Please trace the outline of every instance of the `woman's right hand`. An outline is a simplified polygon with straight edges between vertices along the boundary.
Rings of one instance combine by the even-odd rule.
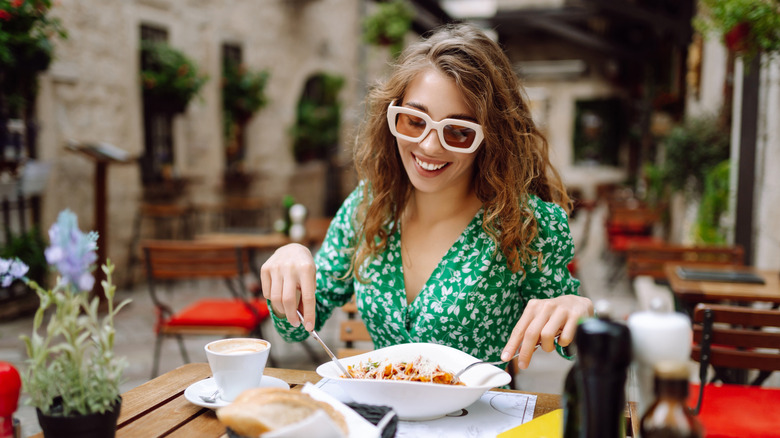
[[[314,260],[309,249],[302,245],[294,243],[278,248],[273,254],[263,265],[261,269],[261,285],[264,297],[271,302],[274,312],[280,317],[285,317],[295,328],[301,323],[295,311],[300,310],[304,316],[304,326],[308,332],[314,328],[315,318],[315,298],[316,282],[315,273],[316,269]]]

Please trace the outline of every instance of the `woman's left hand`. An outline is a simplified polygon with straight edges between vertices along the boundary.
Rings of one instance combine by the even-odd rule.
[[[512,357],[519,348],[521,354],[518,357],[518,367],[526,370],[538,343],[541,347],[546,352],[553,351],[555,347],[554,340],[558,336],[558,345],[563,346],[569,345],[574,339],[578,322],[583,318],[593,316],[593,305],[590,299],[575,295],[565,295],[548,299],[533,299],[529,300],[521,317],[515,326],[503,351],[501,357],[505,361]]]

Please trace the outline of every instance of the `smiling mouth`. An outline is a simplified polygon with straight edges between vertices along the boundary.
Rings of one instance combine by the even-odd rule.
[[[441,169],[447,165],[448,163],[444,163],[438,164],[428,163],[421,160],[416,156],[414,156],[415,162],[421,167],[426,170],[431,171],[435,171]]]

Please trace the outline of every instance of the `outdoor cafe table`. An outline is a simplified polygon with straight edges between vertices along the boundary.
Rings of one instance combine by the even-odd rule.
[[[775,270],[762,270],[752,267],[742,267],[706,265],[698,265],[694,268],[718,269],[722,271],[727,270],[756,274],[764,280],[764,284],[757,284],[721,281],[708,281],[684,280],[679,276],[677,268],[686,264],[674,263],[664,264],[664,269],[670,288],[686,310],[691,311],[698,303],[705,302],[731,301],[743,304],[750,304],[756,302],[780,303],[780,272]]]
[[[160,376],[122,394],[122,405],[118,423],[117,437],[151,437],[158,436],[190,438],[192,437],[217,438],[227,437],[224,425],[221,424],[212,410],[194,405],[184,397],[184,391],[190,385],[211,376],[210,368],[207,363],[191,363],[180,367]],[[295,390],[300,390],[306,382],[316,383],[321,379],[317,372],[286,369],[266,368],[264,374],[284,380]],[[534,417],[550,412],[561,407],[561,399],[559,395],[538,393]],[[627,429],[630,434],[632,430],[638,430],[635,403],[628,403],[626,411]],[[42,437],[42,433],[35,436]]]

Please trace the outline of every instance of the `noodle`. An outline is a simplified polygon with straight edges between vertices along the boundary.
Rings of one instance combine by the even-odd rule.
[[[453,373],[444,370],[438,365],[433,364],[430,360],[419,355],[417,358],[410,362],[401,361],[393,362],[387,359],[380,361],[373,361],[369,358],[365,365],[362,361],[355,365],[349,365],[347,369],[350,375],[354,378],[363,379],[386,380],[396,380],[422,382],[453,385],[465,385],[460,380],[456,380]]]

